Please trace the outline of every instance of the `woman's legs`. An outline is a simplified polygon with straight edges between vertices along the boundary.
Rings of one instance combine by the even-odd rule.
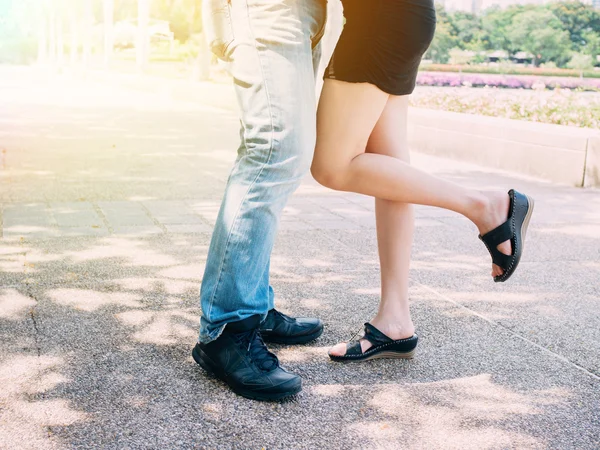
[[[374,129],[391,97],[374,86],[367,83],[349,83],[333,80],[326,80],[319,106],[317,132],[317,144],[312,166],[312,174],[320,183],[333,189],[355,192],[391,201],[440,207],[458,212],[471,220],[478,228],[482,235],[502,224],[508,216],[509,196],[502,192],[484,192],[466,188],[430,175],[413,167],[401,160],[384,154],[374,153],[365,153],[365,148]],[[497,247],[500,251],[507,254],[511,253],[510,241],[506,241]],[[402,115],[392,99],[390,114],[397,114],[400,120]],[[502,269],[493,265],[492,275],[501,275]]]
[[[411,337],[414,333],[414,326],[411,319],[408,298],[409,268],[414,226],[414,212],[411,204],[381,199],[375,199],[378,247],[381,271],[381,297],[378,314],[369,322],[393,340]],[[406,138],[406,116],[408,108],[408,96],[402,97],[390,97],[381,116],[371,134],[366,148],[367,152],[385,155],[409,162],[409,151]],[[337,345],[330,350],[331,354],[341,356],[345,354],[347,344],[343,343]],[[364,352],[371,346],[370,342],[363,339],[361,343]]]

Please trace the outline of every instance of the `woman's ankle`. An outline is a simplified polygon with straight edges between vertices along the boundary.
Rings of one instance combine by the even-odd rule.
[[[373,326],[390,338],[395,340],[408,338],[414,335],[415,329],[414,325],[410,317],[395,318],[377,315],[370,322]]]
[[[466,209],[463,214],[479,228],[481,225],[487,218],[492,205],[492,200],[489,194],[482,191],[474,190],[467,197]]]
[[[481,192],[485,197],[485,201],[481,199],[477,201],[477,206],[473,208],[474,217],[470,218],[478,228],[481,234],[485,234],[495,228],[506,220],[507,215],[510,202],[508,195],[501,191]]]

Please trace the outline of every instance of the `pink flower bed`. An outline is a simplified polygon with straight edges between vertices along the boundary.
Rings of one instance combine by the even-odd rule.
[[[542,77],[522,75],[473,74],[469,73],[438,72],[419,72],[417,79],[417,84],[425,86],[456,87],[462,86],[483,87],[487,86],[492,87],[514,89],[530,89],[540,87],[552,89],[558,88],[567,89],[600,90],[600,79],[555,77]]]

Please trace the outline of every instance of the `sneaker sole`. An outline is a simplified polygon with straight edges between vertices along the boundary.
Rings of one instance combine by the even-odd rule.
[[[234,393],[249,399],[261,401],[278,401],[298,394],[302,390],[301,386],[286,392],[270,394],[268,393],[259,393],[238,387],[229,383],[228,378],[222,370],[215,365],[207,355],[196,347],[194,347],[192,354],[193,358],[197,364],[209,374],[219,379],[227,384]]]
[[[321,327],[312,333],[307,335],[297,336],[282,336],[270,335],[260,332],[262,337],[265,342],[272,343],[288,345],[298,345],[307,343],[315,340],[322,335],[325,328]]]

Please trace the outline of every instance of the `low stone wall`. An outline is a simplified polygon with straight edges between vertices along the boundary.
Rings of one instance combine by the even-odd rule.
[[[577,186],[600,186],[600,130],[536,123],[491,117],[440,111],[421,108],[411,108],[409,112],[409,143],[412,150],[444,157],[462,160],[485,166],[533,176],[550,181]],[[115,82],[136,89],[159,92],[164,95],[183,100],[198,102],[208,106],[233,110],[238,109],[234,91],[230,83],[224,84],[163,79],[156,77],[131,75],[127,76],[99,72],[89,75],[94,81]]]
[[[415,108],[411,108],[409,115],[409,143],[412,149],[430,154],[462,160],[481,165],[529,175],[554,182],[578,186],[600,186],[600,134],[599,130],[528,122],[499,118]]]

